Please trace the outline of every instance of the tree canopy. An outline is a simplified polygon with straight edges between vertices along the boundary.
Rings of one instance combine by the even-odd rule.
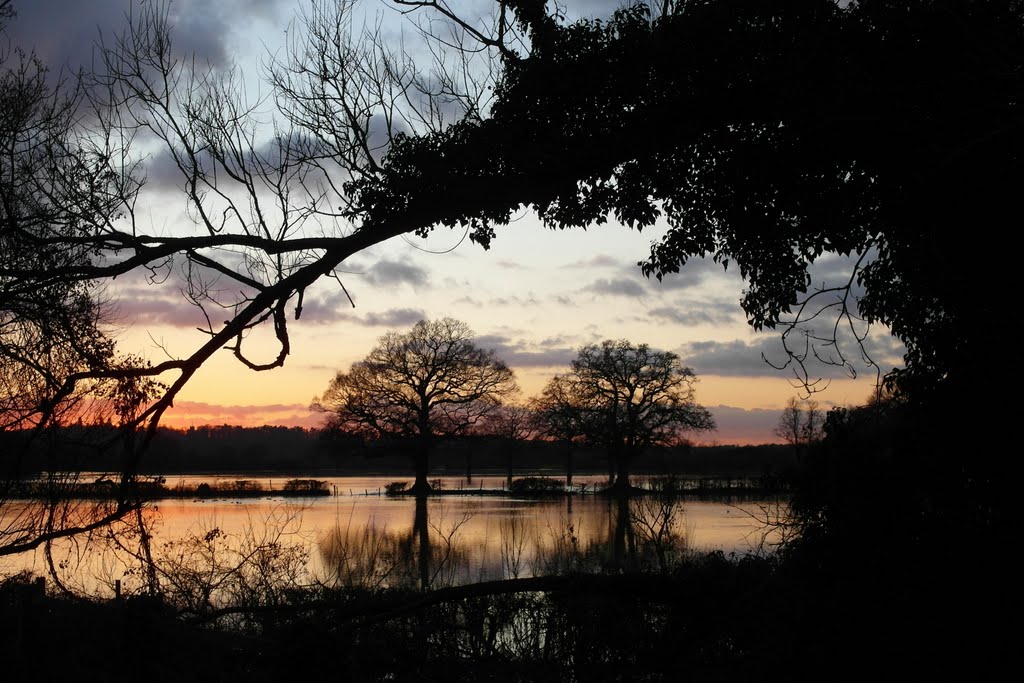
[[[691,258],[708,256],[725,266],[736,266],[749,285],[741,303],[755,329],[782,326],[795,365],[814,355],[840,365],[863,350],[838,347],[836,330],[848,326],[862,340],[861,320],[885,325],[907,346],[905,369],[889,373],[889,380],[906,391],[927,391],[947,381],[971,381],[979,374],[978,357],[999,341],[985,321],[996,314],[985,260],[963,258],[965,226],[997,226],[1016,213],[1015,196],[1021,181],[1020,97],[1024,80],[1024,26],[1021,3],[876,1],[856,3],[739,0],[663,3],[659,13],[645,3],[632,3],[607,20],[562,21],[540,1],[508,2],[528,40],[529,49],[506,47],[489,117],[467,120],[434,135],[398,138],[390,149],[379,177],[355,184],[369,224],[401,214],[420,226],[474,224],[474,238],[486,246],[516,208],[530,204],[551,227],[568,228],[616,219],[639,230],[663,219],[671,228],[641,267],[652,276],[675,272]],[[844,282],[812,284],[807,268],[826,253],[850,256],[854,262]],[[801,323],[820,323],[807,335],[793,334]]]
[[[417,447],[413,457],[416,472],[415,493],[428,492],[429,451],[436,438],[465,435],[479,422],[498,408],[504,399],[518,391],[512,370],[491,351],[480,348],[473,340],[473,333],[465,323],[449,318],[422,321],[406,332],[391,332],[382,336],[364,360],[352,365],[348,372],[339,372],[313,407],[329,414],[328,426],[348,432],[367,434],[373,437],[408,437],[416,439]]]
[[[646,344],[635,345],[626,340],[607,340],[598,345],[586,345],[580,349],[570,372],[553,378],[535,404],[543,423],[551,426],[550,436],[570,439],[577,435],[588,443],[606,448],[616,469],[615,490],[622,491],[628,488],[631,462],[649,447],[679,443],[687,432],[715,429],[715,423],[709,411],[694,402],[694,387],[696,376],[691,368],[684,366],[676,353],[653,350]]]

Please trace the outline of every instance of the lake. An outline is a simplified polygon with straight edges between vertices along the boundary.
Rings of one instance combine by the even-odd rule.
[[[279,575],[297,583],[371,587],[406,583],[429,587],[636,563],[657,563],[690,551],[718,550],[728,555],[769,551],[778,537],[763,527],[764,510],[779,510],[782,504],[772,501],[685,500],[671,505],[646,496],[623,504],[602,496],[516,497],[509,495],[459,495],[454,492],[502,489],[506,478],[495,475],[476,478],[440,477],[442,488],[452,494],[420,500],[382,495],[383,489],[396,476],[323,477],[334,495],[299,499],[275,496],[288,478],[227,475],[168,476],[167,486],[229,483],[245,477],[269,489],[265,496],[240,498],[170,499],[159,501],[144,515],[152,556],[167,569],[167,581],[175,572],[199,576],[230,575],[236,566],[257,560],[262,563],[255,571]],[[121,539],[97,534],[89,545],[80,540],[55,544],[51,554],[61,580],[71,589],[98,596],[111,595],[118,580],[125,592],[139,590],[146,575],[140,568],[138,537],[128,525],[120,530]],[[43,551],[0,560],[0,572],[26,569],[46,574],[47,560]],[[605,481],[602,476],[576,476],[572,483],[592,489]]]

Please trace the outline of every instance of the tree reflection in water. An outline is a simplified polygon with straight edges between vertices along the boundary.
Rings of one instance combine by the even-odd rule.
[[[543,529],[529,522],[521,511],[514,509],[499,521],[497,533],[500,539],[497,559],[488,557],[486,547],[459,533],[475,514],[470,510],[455,512],[422,496],[415,499],[413,523],[407,531],[394,531],[373,521],[357,527],[351,521],[337,524],[321,538],[318,546],[323,566],[323,583],[331,587],[360,589],[417,588],[422,591],[485,580],[588,573],[669,572],[681,565],[693,554],[690,529],[686,528],[681,497],[657,493],[648,495],[607,499],[608,525],[602,534],[583,536],[572,513],[572,498],[567,496],[565,512]],[[438,519],[431,519],[428,509],[432,508]]]

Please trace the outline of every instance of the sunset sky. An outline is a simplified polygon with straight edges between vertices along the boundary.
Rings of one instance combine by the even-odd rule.
[[[398,238],[363,252],[344,264],[343,282],[355,304],[354,309],[337,283],[326,280],[306,296],[302,320],[291,323],[292,353],[284,368],[264,373],[250,372],[225,353],[207,364],[181,394],[163,424],[174,426],[209,424],[291,424],[316,427],[320,419],[307,408],[337,371],[362,358],[385,331],[406,329],[420,319],[451,316],[469,323],[482,346],[494,349],[515,371],[525,398],[535,394],[550,376],[566,370],[580,345],[619,337],[678,353],[700,376],[696,399],[714,413],[720,429],[694,439],[701,443],[761,443],[779,440],[770,433],[786,400],[799,394],[789,370],[774,370],[761,356],[780,364],[785,359],[777,330],[755,334],[746,323],[739,301],[744,286],[737,273],[710,262],[693,262],[663,282],[643,277],[637,265],[665,227],[638,232],[613,224],[561,232],[546,229],[525,209],[486,252],[460,234],[439,228],[428,239]],[[206,56],[213,64],[237,63],[247,78],[255,79],[267,50],[275,50],[300,3],[295,0],[176,0],[171,5],[178,51]],[[52,69],[88,63],[96,37],[120,30],[125,11],[139,0],[15,0],[18,16],[7,29],[13,43],[35,51]],[[189,354],[204,338],[195,328],[205,323],[202,314],[181,295],[176,279],[150,285],[140,275],[120,280],[107,291],[118,303],[120,347],[156,361]],[[162,234],[189,227],[183,199],[154,167],[146,200],[140,203],[140,226]],[[868,396],[877,376],[849,346],[848,355],[858,373],[854,380],[838,369],[818,366],[815,374],[830,379],[828,388],[814,397],[823,406],[860,404]],[[872,355],[884,371],[900,363],[902,349],[884,330],[875,329],[868,343]],[[833,257],[816,264],[814,284],[835,283],[848,276],[849,265]],[[579,1],[569,8],[601,14],[619,3]],[[268,338],[267,360],[277,352]],[[387,22],[399,19],[390,11]]]

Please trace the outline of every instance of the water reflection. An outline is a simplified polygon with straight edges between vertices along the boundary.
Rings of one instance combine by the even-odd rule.
[[[113,535],[58,543],[50,549],[55,567],[69,587],[79,592],[110,596],[119,580],[125,592],[146,592],[154,583],[160,591],[181,577],[223,576],[222,584],[237,592],[250,590],[260,571],[276,571],[295,585],[325,585],[369,589],[398,586],[423,589],[469,582],[578,571],[667,570],[691,552],[712,549],[741,554],[756,551],[762,544],[761,502],[668,501],[654,496],[620,501],[592,495],[532,499],[507,496],[447,496],[424,499],[355,494],[361,489],[369,495],[387,483],[386,477],[332,481],[330,485],[344,491],[337,496],[295,500],[268,495],[260,498],[164,500],[146,514],[143,533],[118,526]],[[8,559],[0,571],[30,570],[46,574],[48,562],[43,552]],[[140,538],[146,540],[160,574],[144,571]],[[243,562],[262,562],[251,575],[239,568]]]
[[[668,572],[693,553],[709,550],[737,553],[761,552],[772,543],[772,532],[757,524],[751,504],[692,502],[654,496],[617,500],[594,496],[547,500],[446,498],[393,500],[377,507],[374,515],[355,520],[362,503],[351,503],[350,515],[323,534],[318,545],[323,582],[348,587],[415,587],[426,589],[475,581],[578,572],[639,571]],[[768,546],[761,543],[768,532]]]

